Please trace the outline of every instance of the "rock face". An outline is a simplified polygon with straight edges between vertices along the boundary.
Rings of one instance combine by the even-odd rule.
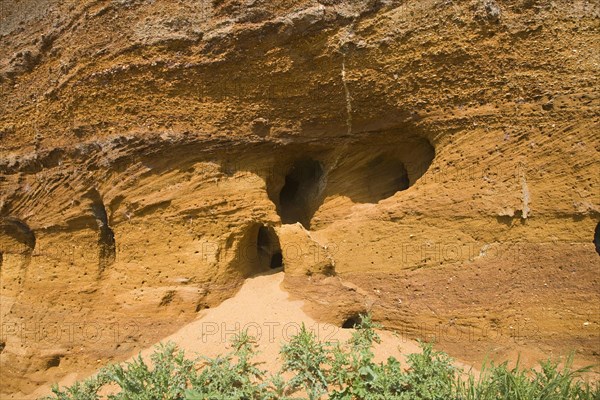
[[[598,5],[590,1],[448,1],[178,1],[141,0],[41,1],[4,2],[0,10],[0,218],[1,319],[0,370],[2,397],[30,392],[73,371],[90,371],[108,361],[123,359],[193,319],[199,309],[215,306],[235,293],[245,278],[272,268],[290,267],[283,284],[315,318],[341,325],[359,312],[371,311],[376,320],[413,338],[435,339],[441,348],[466,361],[523,354],[526,362],[575,350],[581,363],[600,362],[599,259],[593,241],[600,214]]]

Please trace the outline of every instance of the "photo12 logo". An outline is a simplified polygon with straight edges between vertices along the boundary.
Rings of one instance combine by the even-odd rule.
[[[131,341],[139,334],[139,325],[135,322],[113,323],[108,324],[99,322],[89,321],[82,322],[60,322],[48,323],[34,322],[20,323],[14,322],[2,323],[0,326],[0,340],[4,341],[11,340],[17,340],[23,345],[34,343],[59,344],[75,344],[108,342],[119,343]]]
[[[201,324],[200,333],[201,331],[200,340],[204,343],[212,342],[225,343],[230,342],[237,336],[244,332],[253,337],[258,341],[265,339],[269,343],[288,342],[301,331],[303,324],[296,322],[251,322],[244,323],[236,322],[212,322],[206,321]],[[316,323],[305,327],[316,336],[316,338],[324,342],[337,342],[337,333],[341,330],[337,326],[330,324],[323,324]]]

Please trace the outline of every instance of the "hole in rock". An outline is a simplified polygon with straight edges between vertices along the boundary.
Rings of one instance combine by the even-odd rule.
[[[232,262],[231,267],[245,277],[249,277],[258,274],[284,267],[282,252],[279,239],[273,227],[264,225],[259,223],[252,223],[244,234],[237,246],[236,255]]]
[[[258,268],[261,271],[280,268],[283,266],[283,258],[279,240],[273,228],[262,225],[258,229],[256,245]]]
[[[351,214],[356,203],[363,203],[375,204],[413,186],[428,170],[435,156],[435,149],[426,138],[405,131],[392,130],[381,132],[371,133],[355,140],[345,141],[328,144],[313,144],[277,149],[282,159],[276,160],[275,171],[281,171],[266,178],[268,196],[273,201],[283,224],[300,222],[305,229],[318,230]]]
[[[46,369],[52,368],[53,367],[57,367],[60,365],[61,359],[60,355],[53,355],[47,360],[46,365]]]
[[[362,319],[360,315],[358,314],[354,314],[346,319],[343,323],[342,326],[343,329],[351,329],[358,325],[362,324]]]
[[[291,224],[299,222],[307,229],[309,229],[311,219],[314,213],[318,208],[321,194],[322,193],[323,169],[321,163],[312,159],[302,159],[295,162],[285,177],[285,182],[279,194],[279,199],[278,210],[283,224]]]

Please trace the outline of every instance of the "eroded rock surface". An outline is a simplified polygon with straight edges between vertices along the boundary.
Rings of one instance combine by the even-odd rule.
[[[291,266],[283,284],[315,318],[342,326],[361,312],[371,310],[375,319],[414,338],[436,338],[441,348],[466,361],[523,354],[526,362],[575,350],[581,364],[600,362],[599,258],[593,241],[600,214],[598,59],[598,5],[588,1],[392,1],[147,1],[143,0],[45,1],[3,2],[0,10],[0,215],[1,321],[0,374],[3,397],[22,396],[73,371],[90,371],[109,361],[122,360],[194,319],[197,312],[229,298],[249,275]]]

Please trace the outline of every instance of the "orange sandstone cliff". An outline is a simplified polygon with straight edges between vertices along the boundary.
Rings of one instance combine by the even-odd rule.
[[[409,337],[437,341],[438,347],[463,360],[478,362],[488,356],[503,359],[521,354],[526,363],[574,351],[581,364],[600,362],[600,258],[592,242],[600,216],[600,112],[599,85],[600,9],[594,1],[483,0],[367,1],[103,0],[16,0],[0,2],[0,397],[28,393],[73,371],[92,370],[108,362],[122,360],[193,320],[199,310],[215,306],[235,294],[246,277],[275,268],[285,268],[284,288],[316,319],[340,326],[366,310],[385,326]]]

